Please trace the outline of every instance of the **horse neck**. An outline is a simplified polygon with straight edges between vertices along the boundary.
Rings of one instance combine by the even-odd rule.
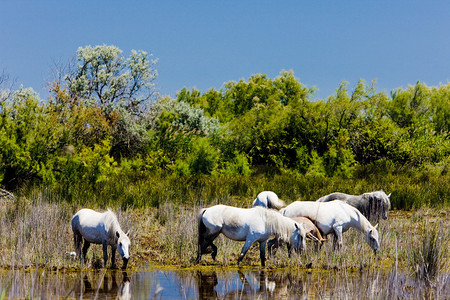
[[[367,219],[360,211],[355,208],[351,207],[352,211],[354,212],[354,216],[351,217],[352,221],[352,227],[353,227],[363,233],[367,233],[371,226],[370,222]]]

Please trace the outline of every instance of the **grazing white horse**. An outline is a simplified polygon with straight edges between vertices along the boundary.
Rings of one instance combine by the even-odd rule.
[[[104,213],[100,213],[90,209],[80,209],[72,218],[71,223],[74,236],[74,240],[77,256],[81,258],[81,245],[84,238],[84,243],[82,251],[84,262],[86,262],[86,253],[91,243],[98,244],[102,244],[103,248],[104,267],[106,267],[108,257],[107,250],[107,246],[110,245],[112,250],[111,261],[111,268],[115,268],[115,251],[117,249],[123,260],[123,269],[125,269],[130,257],[129,253],[130,241],[128,234],[123,232],[119,224],[116,216],[112,211],[108,210]]]
[[[338,249],[342,247],[342,234],[351,227],[352,227],[365,234],[366,241],[376,254],[379,248],[377,225],[373,227],[364,215],[352,206],[340,200],[336,200],[328,202],[300,201],[295,201],[280,211],[284,216],[291,217],[296,217],[303,216],[312,219],[317,227],[321,230],[324,236],[334,232],[334,246]]]
[[[278,212],[260,207],[256,207],[248,209],[221,205],[217,205],[204,209],[200,212],[198,220],[198,254],[196,260],[197,264],[200,260],[202,254],[211,253],[207,251],[208,246],[212,246],[212,257],[214,261],[217,254],[217,247],[212,243],[220,233],[224,234],[227,238],[238,241],[246,241],[238,258],[238,264],[240,263],[252,244],[257,241],[260,243],[260,253],[261,265],[265,267],[265,248],[267,241],[272,235],[276,235],[284,241],[289,242],[294,249],[298,252],[306,248],[305,239],[307,234],[302,226],[291,219],[283,216]]]
[[[368,219],[372,221],[378,222],[381,214],[381,217],[385,220],[387,219],[389,210],[391,205],[389,198],[390,198],[391,194],[387,195],[384,191],[380,190],[375,192],[365,193],[361,195],[351,195],[337,192],[324,196],[317,200],[317,202],[328,202],[334,200],[341,200],[351,205],[356,208]]]
[[[252,207],[261,206],[261,207],[270,208],[278,210],[285,206],[285,203],[281,200],[278,197],[274,192],[270,191],[263,191],[258,194],[256,199],[253,202]]]

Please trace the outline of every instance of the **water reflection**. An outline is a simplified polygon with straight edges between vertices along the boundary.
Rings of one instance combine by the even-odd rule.
[[[327,271],[307,272],[303,269],[275,270],[259,269],[239,269],[229,270],[211,267],[194,270],[151,270],[129,273],[118,270],[111,270],[67,272],[63,271],[51,272],[40,270],[29,272],[21,270],[0,271],[0,295],[5,291],[5,299],[25,298],[100,299],[250,299],[258,298],[265,299],[280,299],[293,298],[297,299],[332,298],[421,298],[427,296],[441,298],[450,293],[450,278],[448,273],[441,274],[433,289],[426,289],[406,273],[383,272],[378,270],[366,270],[361,272]]]
[[[84,298],[89,299],[97,298],[95,299],[101,299],[108,296],[116,296],[116,299],[131,299],[130,280],[126,272],[118,272],[115,270],[110,271],[104,270],[101,272],[95,272],[81,273],[81,279],[74,287],[75,298],[82,299]]]

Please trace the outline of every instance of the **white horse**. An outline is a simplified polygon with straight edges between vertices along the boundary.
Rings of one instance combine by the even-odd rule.
[[[364,216],[361,212],[352,206],[340,200],[335,200],[328,202],[300,201],[295,201],[280,211],[284,216],[291,217],[296,217],[303,216],[314,220],[315,224],[322,232],[324,236],[334,232],[334,246],[338,249],[342,247],[342,234],[351,227],[352,227],[365,234],[366,241],[376,254],[379,248],[377,225],[373,227],[368,220]]]
[[[278,197],[274,192],[270,191],[263,191],[258,194],[256,198],[253,202],[252,207],[261,206],[261,207],[270,208],[278,210],[285,206],[285,203],[281,200]]]
[[[306,248],[305,240],[306,238],[306,233],[303,227],[291,219],[283,216],[278,212],[260,207],[256,207],[248,209],[221,205],[217,205],[201,210],[198,220],[198,254],[196,260],[196,264],[200,261],[202,254],[211,253],[207,250],[208,246],[212,246],[212,257],[214,261],[217,254],[217,248],[213,243],[216,237],[221,233],[230,239],[238,241],[246,241],[238,258],[238,264],[240,263],[252,244],[257,241],[260,243],[260,253],[261,265],[265,267],[265,247],[268,239],[273,235],[280,237],[284,241],[289,242],[294,249],[298,252]]]
[[[130,241],[128,234],[123,232],[119,224],[116,216],[113,212],[109,210],[103,213],[96,212],[90,209],[80,209],[72,218],[71,223],[74,236],[74,240],[77,256],[81,258],[81,247],[82,241],[84,238],[84,243],[82,251],[84,262],[86,262],[86,253],[91,243],[98,244],[102,244],[103,248],[104,267],[106,267],[108,257],[107,250],[107,246],[110,245],[112,250],[111,261],[111,268],[115,268],[115,251],[117,249],[123,260],[123,269],[125,269],[130,257],[129,253]]]
[[[365,193],[361,195],[351,195],[337,192],[324,196],[317,200],[319,202],[326,202],[334,200],[342,200],[356,208],[368,219],[377,222],[379,221],[380,215],[385,220],[387,219],[389,210],[391,205],[389,199],[391,194],[387,195],[384,191],[380,190],[375,192]]]

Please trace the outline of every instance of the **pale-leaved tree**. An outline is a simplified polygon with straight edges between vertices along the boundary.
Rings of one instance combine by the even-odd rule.
[[[110,112],[119,106],[123,107],[130,113],[134,115],[139,115],[147,109],[152,100],[156,95],[155,87],[153,82],[158,75],[156,69],[157,59],[151,59],[152,55],[144,51],[138,51],[132,50],[131,54],[127,59],[122,55],[122,51],[118,48],[114,46],[103,45],[93,47],[89,46],[77,48],[77,65],[74,70],[70,71],[65,78],[67,82],[69,90],[72,96],[94,101],[106,112]]]
[[[132,156],[140,152],[145,148],[145,144],[148,140],[146,114],[151,104],[157,97],[154,81],[158,75],[156,69],[157,59],[151,59],[152,55],[144,51],[131,50],[131,54],[127,59],[122,55],[122,51],[114,46],[103,45],[93,47],[89,46],[77,48],[77,65],[65,77],[66,83],[72,99],[81,99],[89,103],[99,106],[107,118],[111,120],[114,125],[112,135],[111,154],[116,158]]]

